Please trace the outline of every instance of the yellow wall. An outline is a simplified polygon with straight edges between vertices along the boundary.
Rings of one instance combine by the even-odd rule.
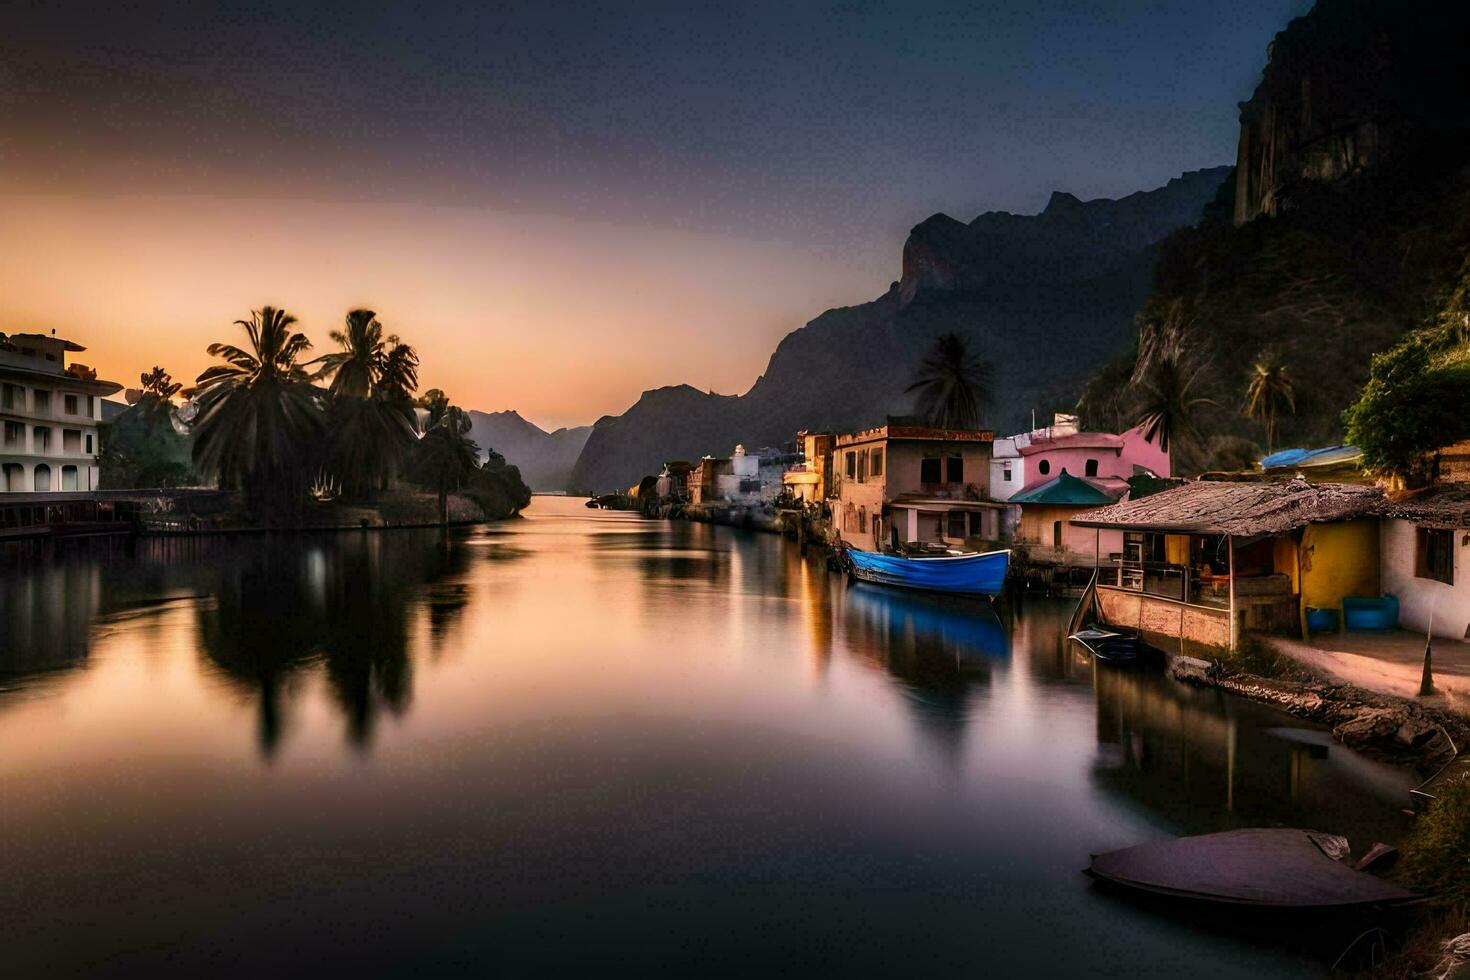
[[[1304,605],[1322,608],[1337,608],[1345,596],[1376,596],[1380,594],[1380,539],[1376,520],[1358,520],[1338,523],[1309,525],[1305,530],[1302,545],[1302,596]]]

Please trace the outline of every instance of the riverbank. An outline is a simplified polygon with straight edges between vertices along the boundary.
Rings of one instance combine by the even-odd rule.
[[[1363,754],[1412,769],[1423,781],[1411,796],[1415,825],[1398,845],[1402,858],[1393,874],[1403,884],[1431,896],[1403,933],[1389,940],[1387,932],[1378,940],[1383,956],[1366,975],[1376,977],[1460,976],[1464,962],[1459,953],[1470,925],[1470,767],[1460,749],[1470,743],[1470,724],[1464,714],[1451,709],[1443,696],[1423,699],[1404,697],[1322,677],[1313,668],[1317,665],[1297,658],[1291,647],[1248,636],[1239,653],[1222,652],[1212,661],[1177,655],[1168,668],[1172,678],[1192,686],[1209,687],[1283,710],[1295,716],[1329,726],[1336,741]]]
[[[293,519],[278,523],[261,521],[244,511],[238,495],[218,494],[205,497],[160,497],[156,509],[139,514],[139,533],[150,536],[194,534],[233,534],[284,531],[326,531],[436,527],[444,523],[456,526],[469,526],[518,516],[520,507],[489,508],[469,495],[452,493],[446,498],[447,522],[441,520],[437,493],[408,490],[393,490],[379,493],[371,503],[350,503],[339,501],[308,501]]]

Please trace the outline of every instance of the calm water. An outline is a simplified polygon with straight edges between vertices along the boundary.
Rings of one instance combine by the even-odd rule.
[[[0,565],[0,846],[5,872],[0,904],[5,975],[379,975],[685,974],[1262,976],[1323,974],[1323,961],[1281,944],[1247,944],[1226,931],[1171,919],[1095,889],[1080,872],[1090,853],[1162,836],[1254,824],[1304,825],[1348,834],[1356,851],[1399,834],[1410,777],[1351,754],[1286,716],[1153,677],[1095,670],[1059,639],[1067,604],[1035,601],[1005,612],[845,585],[776,537],[585,510],[578,501],[538,497],[527,518],[444,542],[432,531],[95,545]]]

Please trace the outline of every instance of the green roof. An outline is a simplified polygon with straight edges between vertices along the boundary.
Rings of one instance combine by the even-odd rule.
[[[1063,468],[1058,476],[1040,485],[1024,489],[1008,499],[1012,503],[1093,506],[1113,503],[1115,498],[1085,479],[1072,476]]]

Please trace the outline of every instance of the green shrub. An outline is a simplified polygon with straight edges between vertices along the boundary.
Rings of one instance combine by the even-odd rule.
[[[1425,813],[1419,817],[1414,828],[1400,847],[1399,873],[1415,887],[1432,893],[1437,903],[1462,912],[1470,908],[1470,780],[1464,779],[1447,785]]]

